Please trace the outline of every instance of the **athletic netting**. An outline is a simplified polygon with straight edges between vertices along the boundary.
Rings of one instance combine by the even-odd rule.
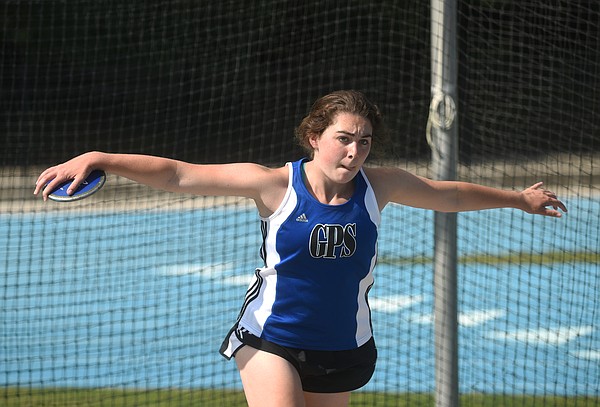
[[[259,265],[260,229],[256,211],[246,200],[164,194],[111,175],[104,189],[86,200],[65,205],[32,198],[33,183],[42,169],[90,149],[154,154],[198,162],[252,161],[275,167],[302,156],[293,141],[293,130],[316,98],[335,89],[360,89],[382,108],[393,138],[386,155],[372,160],[370,165],[393,164],[427,177],[430,152],[425,137],[430,97],[430,11],[427,2],[222,1],[218,2],[68,2],[5,1],[0,7],[2,155],[0,237],[0,405],[245,405],[235,365],[218,355],[219,345],[237,316],[252,271]],[[543,218],[508,209],[458,215],[459,385],[464,405],[600,405],[600,163],[600,8],[595,1],[460,1],[458,14],[460,179],[517,190],[542,180],[564,200],[570,212],[561,219]],[[433,335],[433,213],[394,205],[385,208],[379,243],[380,256],[370,300],[380,358],[374,378],[352,400],[353,405],[431,405],[435,386]]]

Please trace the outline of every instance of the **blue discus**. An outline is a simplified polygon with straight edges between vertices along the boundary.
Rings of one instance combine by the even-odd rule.
[[[88,176],[79,186],[73,194],[69,195],[68,196],[67,191],[73,180],[64,183],[60,185],[48,195],[48,198],[55,201],[62,202],[70,202],[86,198],[93,194],[103,187],[106,180],[106,175],[104,171],[100,170],[93,170]]]

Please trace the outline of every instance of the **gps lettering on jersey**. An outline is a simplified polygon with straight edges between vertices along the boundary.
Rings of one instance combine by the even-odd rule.
[[[338,255],[341,257],[350,257],[356,252],[356,223],[352,223],[344,226],[337,224],[319,224],[315,225],[311,232],[310,236],[309,247],[310,253],[313,258],[318,258],[335,259]]]

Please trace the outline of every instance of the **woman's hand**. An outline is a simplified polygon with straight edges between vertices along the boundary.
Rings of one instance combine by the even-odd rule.
[[[524,205],[522,209],[528,213],[554,217],[561,217],[562,213],[557,209],[561,209],[563,212],[567,212],[566,206],[559,200],[554,192],[542,188],[544,182],[539,182],[522,191],[521,194]]]
[[[63,183],[74,179],[67,192],[70,196],[92,171],[97,168],[97,158],[100,153],[90,152],[76,157],[64,163],[48,168],[41,173],[36,182],[34,191],[34,195],[38,195],[41,190],[43,199],[46,201],[50,192]]]

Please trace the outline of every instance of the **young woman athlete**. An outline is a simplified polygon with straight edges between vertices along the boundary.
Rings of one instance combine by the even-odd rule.
[[[366,385],[374,371],[377,353],[373,337],[367,295],[373,283],[373,271],[377,255],[376,239],[381,210],[390,202],[444,212],[469,211],[496,208],[517,208],[529,213],[557,217],[566,209],[553,193],[542,188],[542,182],[521,191],[507,191],[464,182],[436,181],[413,175],[399,168],[370,168],[363,165],[373,146],[380,144],[384,136],[380,112],[362,93],[354,91],[338,91],[318,99],[297,130],[298,140],[307,151],[309,157],[274,169],[250,163],[202,165],[153,156],[113,154],[90,152],[44,171],[38,178],[34,192],[47,200],[48,191],[63,182],[73,178],[72,190],[94,169],[101,169],[162,190],[201,195],[236,196],[252,198],[260,214],[263,243],[261,248],[262,266],[256,270],[237,321],[223,342],[221,353],[228,358],[235,357],[249,406],[348,406],[351,391]]]

